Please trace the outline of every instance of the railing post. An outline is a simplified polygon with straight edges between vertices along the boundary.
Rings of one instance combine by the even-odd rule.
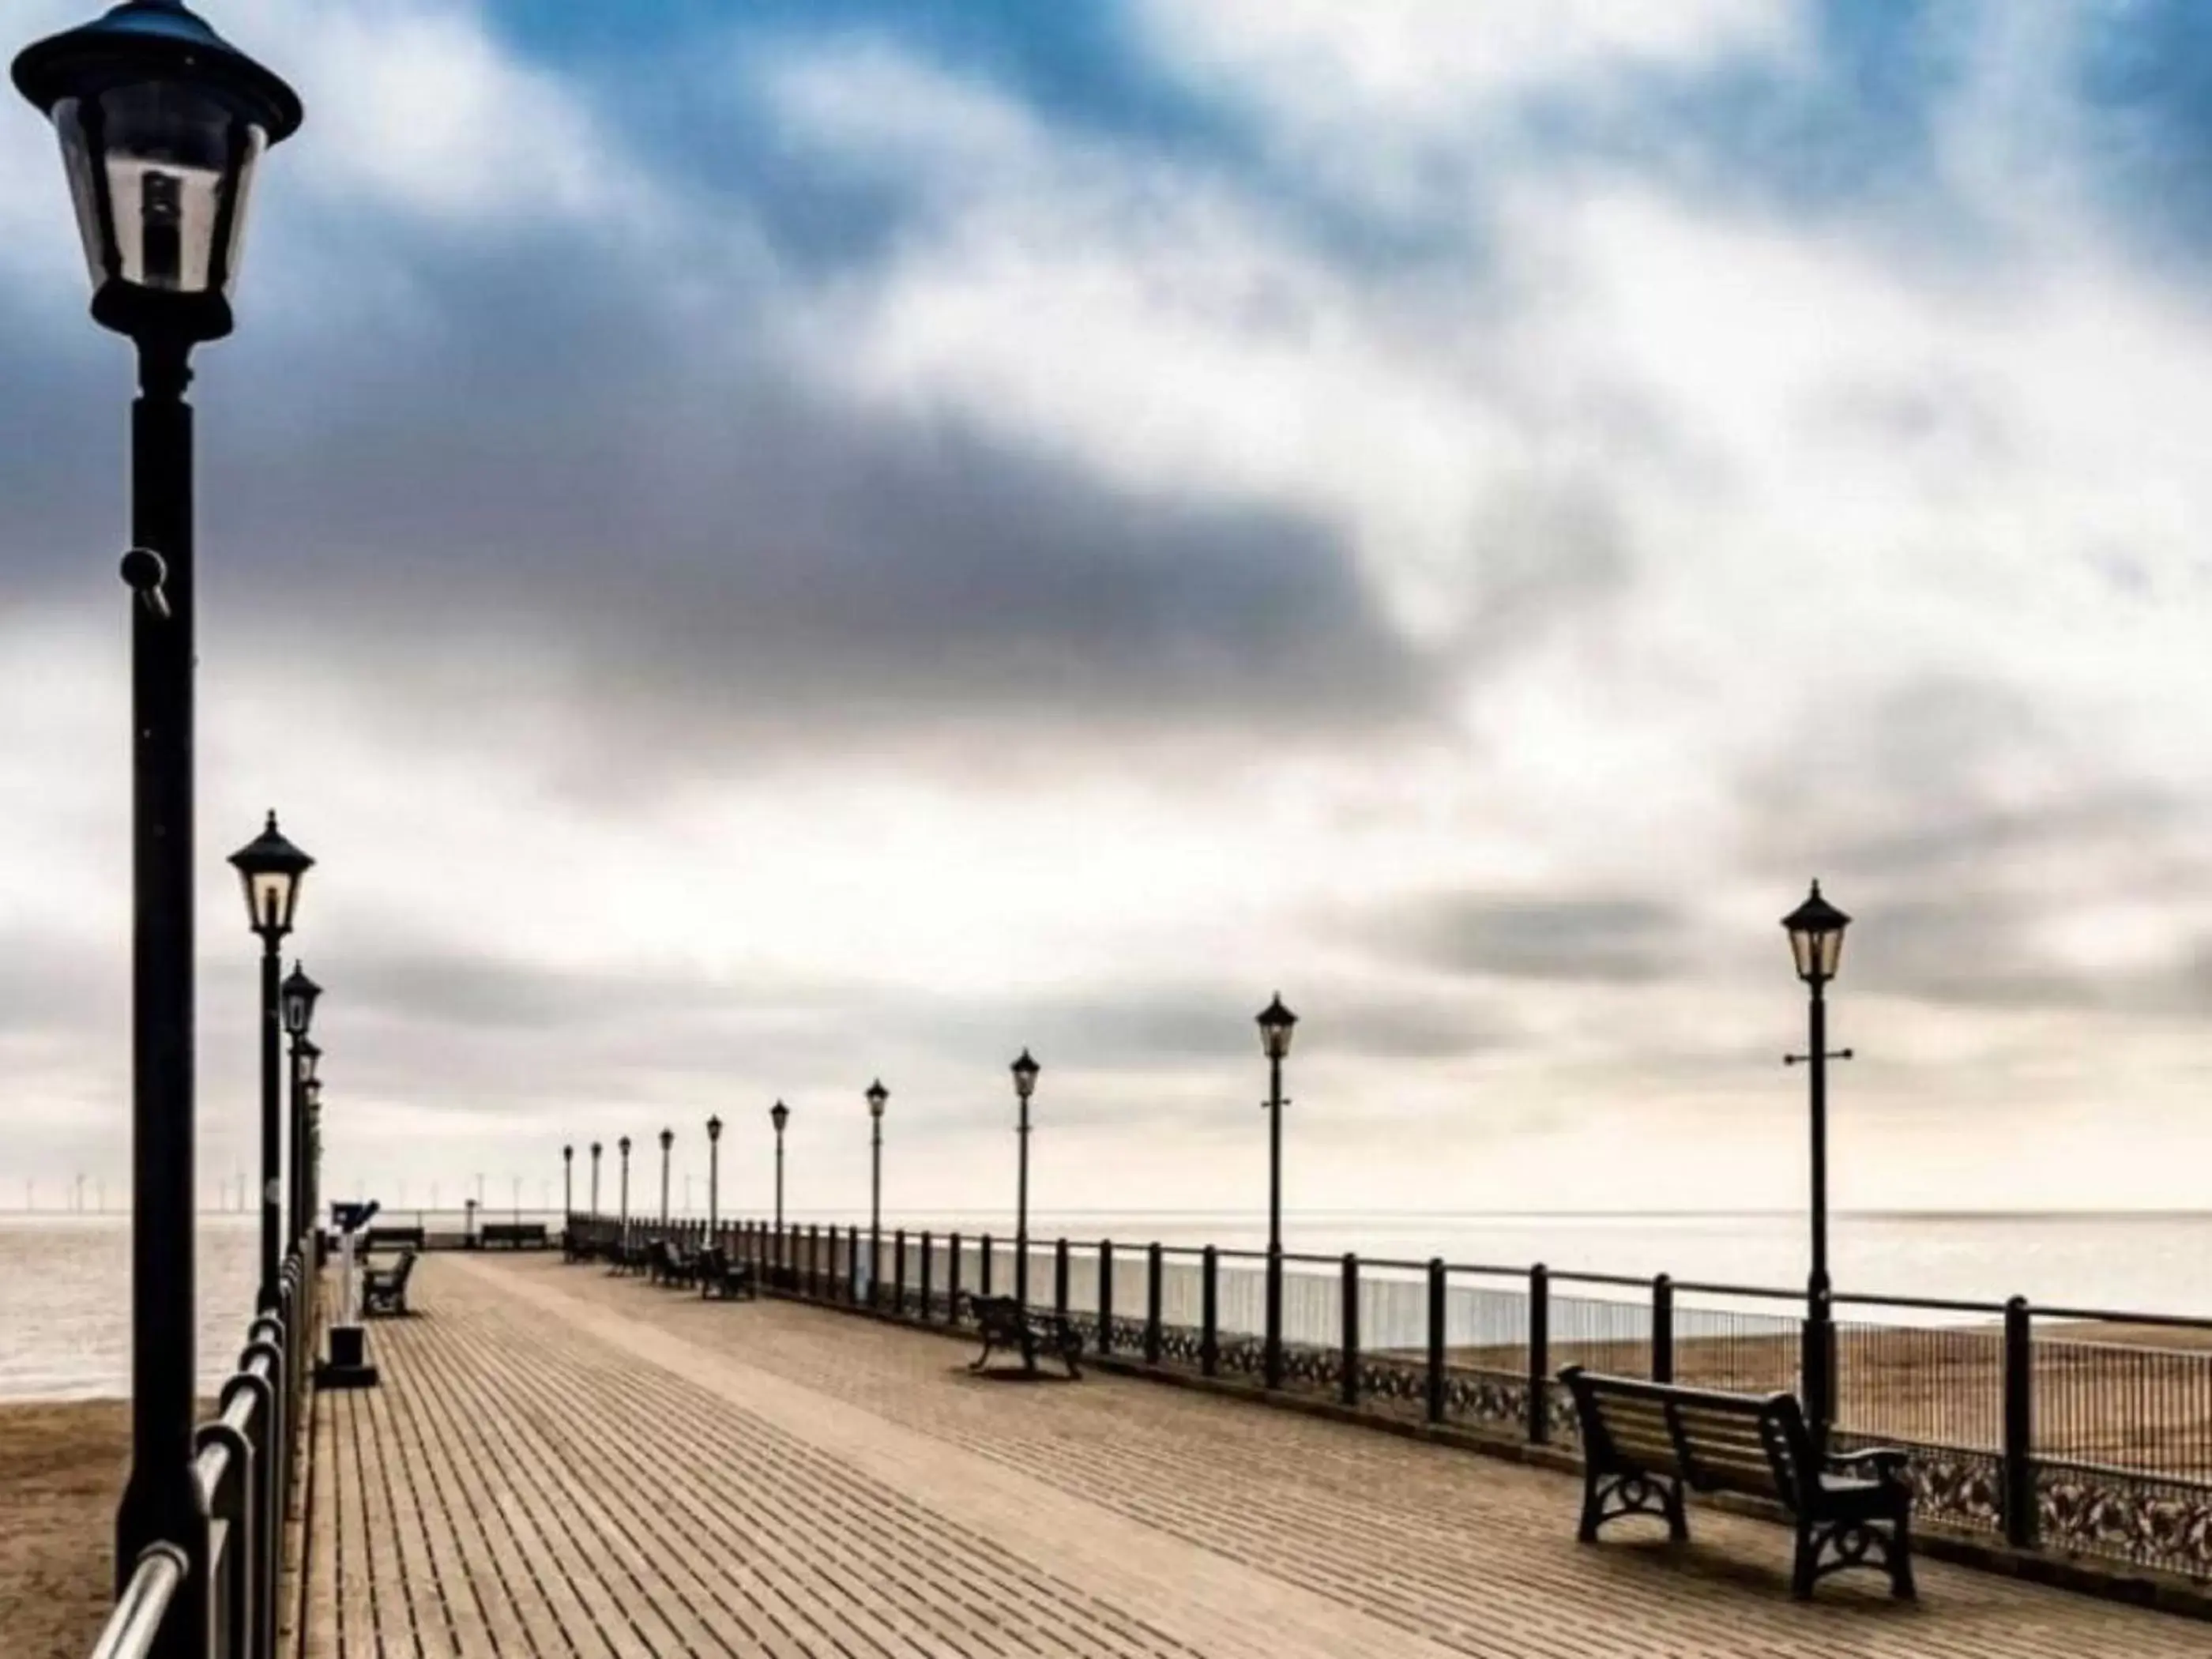
[[[1065,1237],[1055,1240],[1054,1267],[1054,1307],[1056,1316],[1064,1321],[1068,1316],[1070,1297],[1070,1261],[1068,1243]]]
[[[1650,1370],[1651,1381],[1670,1384],[1674,1379],[1674,1284],[1669,1275],[1662,1272],[1653,1279]]]
[[[2036,1470],[2033,1457],[2033,1353],[2031,1310],[2025,1297],[2014,1296],[2004,1304],[2004,1340],[2002,1494],[2006,1541],[2018,1547],[2034,1547],[2039,1533]]]
[[[962,1285],[963,1250],[961,1234],[955,1231],[949,1235],[947,1257],[947,1322],[957,1325],[960,1316],[959,1302]]]
[[[1427,1352],[1427,1418],[1432,1423],[1441,1423],[1445,1417],[1446,1295],[1446,1267],[1442,1259],[1431,1259],[1428,1267]]]
[[[1550,1413],[1548,1270],[1540,1262],[1531,1267],[1529,1277],[1528,1403],[1527,1435],[1531,1444],[1544,1444],[1549,1440]]]
[[[933,1316],[933,1241],[930,1231],[923,1230],[920,1240],[920,1317],[922,1323],[931,1322]]]
[[[1808,1316],[1802,1323],[1801,1339],[1802,1388],[1806,1414],[1816,1449],[1825,1452],[1835,1415],[1837,1373],[1833,1316],[1830,1294],[1824,1285],[1810,1303]]]
[[[1340,1395],[1342,1404],[1352,1407],[1359,1402],[1358,1374],[1360,1344],[1358,1261],[1356,1254],[1348,1252],[1342,1258],[1340,1296],[1341,1308],[1341,1340]]]
[[[1218,1365],[1218,1252],[1213,1245],[1204,1247],[1202,1259],[1200,1359],[1202,1374],[1209,1377],[1216,1376]]]
[[[907,1248],[904,1227],[895,1228],[894,1238],[893,1313],[902,1318],[907,1311],[906,1296]]]
[[[1110,1238],[1100,1241],[1097,1260],[1097,1348],[1101,1354],[1111,1353],[1113,1347],[1114,1289],[1114,1251]]]
[[[1157,1366],[1161,1358],[1164,1285],[1164,1251],[1160,1243],[1154,1242],[1148,1246],[1146,1267],[1147,1281],[1147,1302],[1144,1352],[1146,1362]]]
[[[861,1301],[861,1231],[855,1222],[849,1229],[848,1244],[848,1263],[850,1274],[848,1287],[848,1301],[857,1305]],[[878,1301],[878,1266],[875,1246],[878,1235],[872,1230],[868,1236],[869,1249],[866,1259],[866,1294],[868,1305],[874,1307]]]
[[[987,1297],[993,1294],[993,1243],[991,1235],[986,1233],[981,1238],[980,1294]]]
[[[1283,1373],[1282,1311],[1283,1292],[1283,1261],[1280,1246],[1271,1243],[1267,1255],[1264,1288],[1263,1382],[1269,1390],[1281,1388]]]

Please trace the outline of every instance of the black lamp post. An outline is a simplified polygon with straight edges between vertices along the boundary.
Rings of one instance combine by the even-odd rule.
[[[290,1121],[290,1145],[293,1149],[290,1170],[291,1218],[286,1237],[305,1250],[316,1225],[317,1210],[313,1195],[316,1171],[309,1154],[308,1107],[319,1088],[320,1046],[302,1036],[295,1041],[292,1050]]]
[[[617,1147],[620,1157],[619,1202],[619,1224],[618,1238],[627,1246],[629,1240],[628,1219],[629,1158],[631,1148],[630,1138],[626,1135],[618,1139]]]
[[[775,1135],[774,1219],[779,1270],[782,1267],[784,1213],[784,1135],[790,1115],[789,1108],[780,1099],[774,1103],[769,1112]]]
[[[574,1215],[573,1199],[573,1166],[574,1150],[573,1144],[564,1144],[562,1152],[563,1161],[564,1230],[573,1226]]]
[[[599,1215],[600,1165],[602,1152],[602,1144],[595,1140],[589,1147],[591,1160],[590,1190],[590,1207],[592,1217],[596,1220]]]
[[[1264,1379],[1269,1388],[1279,1387],[1282,1380],[1282,1284],[1281,1182],[1283,1108],[1289,1103],[1282,1093],[1282,1068],[1290,1049],[1297,1018],[1282,1002],[1279,992],[1256,1018],[1265,1054],[1269,1062],[1270,1095],[1264,1105],[1270,1114],[1269,1227],[1266,1280]]]
[[[1027,1229],[1030,1103],[1041,1067],[1025,1048],[1011,1068],[1018,1104],[1018,1207],[1016,1276],[1015,1295],[1018,1303],[1026,1308],[1028,1301],[1029,1243]]]
[[[290,1083],[288,1104],[288,1142],[291,1149],[288,1191],[289,1210],[284,1237],[295,1245],[306,1237],[311,1214],[306,1206],[307,1160],[305,1155],[305,1085],[313,1079],[321,1051],[308,1037],[321,988],[307,975],[298,963],[279,987],[279,1001],[283,1029],[290,1040]]]
[[[1810,1158],[1812,1254],[1802,1358],[1808,1418],[1816,1441],[1823,1444],[1833,1416],[1835,1372],[1831,1284],[1827,1269],[1826,1145],[1826,1060],[1850,1057],[1850,1049],[1826,1050],[1825,986],[1837,974],[1844,932],[1851,918],[1824,900],[1815,880],[1806,900],[1782,921],[1789,935],[1796,970],[1808,988],[1808,1045],[1805,1054],[1785,1055],[1785,1064],[1808,1063],[1811,1131]]]
[[[868,1279],[870,1301],[874,1301],[876,1271],[880,1260],[880,1214],[882,1121],[890,1093],[878,1079],[873,1081],[865,1095],[872,1121],[872,1166],[871,1248]]]
[[[674,1137],[672,1129],[665,1127],[659,1135],[659,1144],[662,1155],[660,1178],[660,1224],[665,1233],[670,1223],[670,1179],[671,1153]]]
[[[261,984],[261,1052],[263,1221],[260,1305],[264,1311],[274,1311],[278,1304],[282,1223],[282,1117],[280,1105],[280,956],[282,943],[294,926],[300,887],[313,860],[282,836],[273,811],[262,834],[230,858],[240,873],[252,929],[262,940]]]
[[[712,1243],[717,1231],[718,1212],[719,1142],[723,1126],[717,1114],[709,1117],[705,1125],[710,1149],[710,1162],[708,1182],[708,1240]]]
[[[306,1213],[311,1225],[319,1212],[319,1182],[321,1081],[319,1076],[310,1076],[302,1089],[301,1121],[303,1125],[301,1146],[305,1175],[302,1190]]]
[[[94,288],[93,317],[136,344],[141,392],[132,409],[131,545],[121,569],[137,601],[131,606],[133,775],[133,1038],[132,1464],[118,1513],[115,1558],[119,1589],[150,1543],[167,1539],[187,1549],[186,1616],[168,1621],[157,1652],[173,1654],[204,1621],[208,1600],[206,1535],[192,1446],[195,1389],[194,787],[193,764],[195,630],[191,410],[185,398],[192,347],[228,333],[246,198],[259,155],[297,130],[302,112],[294,91],[172,0],[139,0],[24,49],[12,65],[15,86],[55,125]]]

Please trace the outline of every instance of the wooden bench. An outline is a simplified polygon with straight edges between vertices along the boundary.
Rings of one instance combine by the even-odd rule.
[[[655,1239],[650,1248],[648,1267],[652,1282],[662,1285],[688,1285],[696,1281],[699,1259],[671,1240]]]
[[[1599,1375],[1570,1365],[1559,1373],[1577,1409],[1584,1451],[1585,1491],[1578,1537],[1594,1544],[1602,1524],[1626,1514],[1663,1516],[1674,1540],[1686,1539],[1683,1492],[1729,1492],[1778,1503],[1796,1523],[1792,1596],[1809,1600],[1818,1578],[1862,1565],[1886,1571],[1895,1598],[1915,1596],[1910,1558],[1911,1488],[1905,1477],[1905,1453],[1885,1447],[1826,1455],[1817,1448],[1797,1399],[1789,1395],[1744,1395]]]
[[[751,1262],[733,1258],[720,1245],[710,1245],[701,1251],[696,1260],[696,1275],[703,1297],[757,1299],[759,1289],[757,1276]]]
[[[619,1276],[648,1270],[652,1259],[650,1247],[643,1241],[625,1238],[617,1233],[601,1250],[601,1256],[610,1263],[610,1272]]]
[[[419,1250],[426,1246],[425,1231],[421,1225],[407,1226],[370,1227],[366,1231],[362,1247],[370,1252],[380,1248],[411,1248]]]
[[[499,1247],[509,1249],[544,1248],[548,1245],[548,1230],[544,1223],[486,1223],[481,1227],[479,1236],[480,1246],[486,1249]]]
[[[1018,1349],[1027,1371],[1035,1373],[1041,1346],[1058,1353],[1070,1377],[1080,1377],[1079,1362],[1083,1346],[1081,1335],[1068,1321],[1053,1312],[1025,1307],[1013,1297],[970,1295],[968,1303],[984,1347],[969,1368],[972,1372],[983,1370],[994,1349]]]
[[[404,1315],[409,1312],[406,1299],[407,1287],[418,1253],[412,1248],[402,1250],[392,1267],[381,1268],[370,1262],[363,1267],[361,1285],[362,1311],[364,1316],[384,1315]]]

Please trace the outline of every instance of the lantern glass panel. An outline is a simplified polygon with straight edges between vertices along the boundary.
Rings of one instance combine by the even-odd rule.
[[[259,933],[288,933],[292,927],[301,875],[298,872],[244,872],[242,879],[252,929]]]
[[[267,141],[261,127],[236,118],[222,100],[200,88],[172,82],[145,82],[113,87],[89,99],[61,99],[53,112],[94,287],[114,282],[155,293],[228,295],[242,246],[246,203],[253,167]]]

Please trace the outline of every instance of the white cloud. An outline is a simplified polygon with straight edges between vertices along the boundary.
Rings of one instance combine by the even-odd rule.
[[[1265,101],[1292,116],[1342,124],[1360,114],[1394,126],[1449,122],[1500,94],[1569,83],[1582,93],[1591,78],[1630,67],[1691,67],[1741,52],[1773,52],[1795,44],[1802,8],[1793,0],[1674,0],[1664,4],[1621,4],[1613,0],[1553,0],[1539,6],[1512,0],[1367,0],[1358,5],[1328,0],[1210,0],[1208,4],[1143,0],[1139,13],[1162,52],[1211,75],[1231,94]]]

